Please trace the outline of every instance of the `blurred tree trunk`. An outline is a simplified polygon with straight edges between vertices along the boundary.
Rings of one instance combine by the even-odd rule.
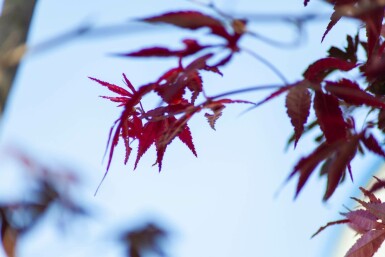
[[[5,0],[2,13],[0,17],[0,115],[2,114],[6,105],[7,98],[17,72],[20,61],[26,50],[26,40],[32,16],[37,0]]]

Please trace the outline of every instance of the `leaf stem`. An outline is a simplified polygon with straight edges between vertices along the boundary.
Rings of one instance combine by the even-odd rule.
[[[245,93],[253,91],[264,90],[275,89],[284,87],[286,86],[278,85],[262,85],[260,86],[253,86],[239,89],[226,92],[210,97],[208,98],[211,99],[211,100],[221,98],[227,96],[236,94]]]
[[[266,59],[249,49],[247,48],[242,47],[241,50],[247,53],[259,61],[266,66],[274,73],[283,81],[285,85],[289,85],[288,81],[284,75],[279,71],[277,67],[276,67],[270,62]]]

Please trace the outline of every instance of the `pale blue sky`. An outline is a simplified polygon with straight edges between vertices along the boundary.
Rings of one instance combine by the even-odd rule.
[[[86,77],[91,76],[117,84],[122,83],[121,72],[125,73],[135,86],[154,80],[174,61],[157,59],[139,60],[110,57],[108,53],[125,52],[156,44],[177,46],[183,36],[190,35],[177,29],[143,26],[138,29],[129,20],[136,17],[158,14],[164,11],[197,8],[194,4],[179,0],[146,0],[140,1],[108,0],[58,1],[40,0],[32,24],[28,42],[32,50],[22,64],[2,126],[1,144],[18,144],[40,158],[52,157],[78,169],[86,181],[81,199],[98,210],[96,219],[87,223],[70,240],[57,242],[60,237],[48,228],[35,235],[37,244],[26,241],[20,256],[52,256],[52,252],[42,250],[45,239],[55,248],[55,256],[122,256],[121,249],[111,242],[95,243],[104,233],[124,225],[154,219],[172,231],[171,239],[167,247],[171,257],[227,257],[324,256],[326,250],[331,250],[338,228],[326,232],[314,239],[308,239],[324,223],[337,218],[343,204],[350,204],[349,198],[362,180],[357,172],[355,184],[347,182],[326,205],[321,202],[325,181],[313,176],[298,199],[293,202],[295,180],[287,184],[276,198],[275,194],[299,157],[314,147],[310,137],[299,143],[298,150],[284,153],[285,143],[292,129],[286,115],[282,98],[241,116],[244,106],[230,106],[217,123],[217,132],[210,129],[203,115],[192,120],[190,126],[199,158],[195,158],[181,142],[174,142],[167,151],[161,173],[151,166],[156,155],[153,149],[147,152],[136,171],[132,171],[133,161],[123,166],[123,149],[119,148],[115,155],[110,172],[96,197],[92,196],[104,172],[104,167],[101,163],[110,126],[120,112],[113,104],[97,96],[109,93]],[[254,40],[244,40],[242,43],[271,61],[292,82],[299,79],[307,64],[323,56],[331,42],[344,42],[344,30],[355,31],[355,25],[343,22],[336,27],[321,46],[320,39],[327,21],[306,25],[307,40],[297,49],[278,49]],[[240,53],[224,71],[224,78],[214,76],[205,78],[209,92],[213,94],[253,85],[275,84],[281,82],[271,71],[249,56]],[[257,1],[224,1],[217,1],[217,5],[227,11],[238,13],[290,13],[315,12],[330,13],[330,9],[315,0],[305,9],[301,0]],[[32,52],[41,43],[87,24],[99,26],[127,23],[131,31],[110,36],[84,36],[42,51]],[[277,23],[253,23],[251,28],[280,39],[291,36],[291,27]],[[363,167],[374,166],[374,158],[370,157],[364,162],[358,162],[352,167],[357,171]],[[265,96],[266,91],[236,97],[255,101]]]

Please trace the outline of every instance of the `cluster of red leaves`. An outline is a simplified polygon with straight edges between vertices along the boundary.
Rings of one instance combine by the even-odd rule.
[[[345,176],[345,171],[348,169],[352,178],[350,163],[358,151],[363,151],[363,146],[370,151],[381,156],[385,157],[385,153],[371,131],[375,125],[369,122],[360,131],[356,131],[354,118],[351,113],[351,109],[360,107],[364,105],[381,112],[385,107],[385,103],[381,98],[364,90],[355,82],[345,78],[335,81],[325,80],[326,76],[334,70],[348,71],[360,66],[360,64],[334,57],[328,57],[317,61],[308,67],[304,74],[304,80],[278,90],[267,98],[269,100],[287,91],[286,102],[287,113],[294,128],[294,146],[296,146],[303,133],[316,126],[320,128],[323,134],[318,140],[321,144],[309,155],[301,159],[295,166],[288,178],[292,178],[295,174],[299,174],[299,180],[297,185],[296,196],[300,192],[311,174],[322,162],[321,175],[326,175],[328,181],[324,197],[325,201],[333,194],[338,185]],[[305,126],[312,106],[317,119],[306,130]],[[351,108],[343,108],[348,106]]]
[[[378,44],[379,39],[379,35],[381,32],[382,23],[384,12],[384,8],[385,4],[381,1],[371,0],[368,1],[364,0],[328,0],[334,7],[334,11],[331,16],[330,21],[322,38],[322,41],[328,33],[338,22],[342,17],[352,17],[361,20],[365,26],[368,39],[368,51],[369,57],[375,49]],[[311,0],[305,0],[304,4],[306,5]]]
[[[345,176],[347,170],[353,179],[350,163],[358,151],[362,153],[366,149],[385,158],[385,154],[372,130],[377,128],[385,132],[385,102],[383,101],[385,80],[384,72],[385,64],[385,44],[381,36],[381,30],[384,6],[375,2],[369,9],[359,0],[330,1],[334,6],[334,13],[322,39],[343,16],[353,17],[361,20],[365,26],[368,42],[361,41],[358,36],[352,37],[348,36],[346,49],[330,48],[328,57],[317,60],[307,68],[301,81],[288,85],[284,85],[257,105],[267,102],[286,92],[287,113],[294,128],[293,142],[295,147],[303,134],[318,126],[323,134],[316,138],[320,145],[309,155],[299,160],[289,177],[299,174],[296,195],[298,195],[312,173],[321,165],[320,174],[327,176],[327,185],[323,200],[329,199]],[[162,23],[189,30],[208,29],[210,35],[219,38],[222,44],[202,44],[191,38],[184,39],[182,48],[176,50],[158,46],[118,55],[128,57],[172,57],[178,59],[178,65],[168,70],[154,82],[135,88],[123,73],[127,89],[95,78],[90,78],[119,96],[102,96],[118,104],[123,108],[121,116],[116,120],[110,132],[109,143],[109,156],[106,175],[109,169],[115,148],[121,139],[124,143],[126,151],[125,164],[129,159],[132,149],[132,141],[139,141],[135,167],[146,151],[154,144],[157,154],[155,163],[161,171],[163,158],[168,145],[177,137],[197,156],[188,123],[193,115],[205,109],[211,110],[213,114],[205,113],[212,129],[227,103],[246,102],[227,99],[210,98],[205,95],[201,72],[205,71],[222,75],[219,69],[230,61],[234,54],[241,50],[237,43],[246,33],[246,21],[225,17],[217,18],[195,11],[168,12],[158,16],[140,19],[148,23]],[[378,111],[378,120],[367,121],[358,132],[353,112],[363,106],[370,108],[370,112]],[[361,73],[367,86],[363,88],[357,82],[345,77],[332,80],[327,77],[336,70],[343,74],[356,69]],[[141,101],[146,94],[154,93],[161,98],[162,105],[150,110],[145,110]],[[367,54],[367,61],[359,61],[356,54],[360,45]],[[306,125],[312,107],[317,119]],[[199,96],[205,97],[205,101],[200,104],[195,103]],[[223,51],[229,52],[223,58]],[[214,60],[216,64],[208,64]]]
[[[332,47],[328,50],[329,55],[316,61],[307,68],[301,80],[295,83],[284,85],[256,105],[258,106],[286,93],[285,105],[294,131],[291,141],[296,147],[303,134],[317,127],[323,133],[315,139],[320,144],[312,152],[298,161],[288,178],[299,177],[296,190],[296,196],[300,193],[312,173],[320,166],[320,174],[327,177],[327,184],[323,200],[328,200],[345,177],[347,172],[353,180],[351,162],[357,153],[364,153],[365,149],[385,158],[385,153],[376,137],[377,131],[385,133],[385,42],[382,34],[385,2],[376,0],[326,0],[333,5],[334,11],[322,37],[322,41],[343,16],[360,20],[366,33],[367,41],[361,41],[357,33],[356,37],[347,36],[347,46],[343,49]],[[206,71],[222,75],[220,67],[227,64],[240,49],[239,40],[247,33],[245,20],[232,19],[225,16],[217,18],[195,11],[180,11],[147,18],[140,20],[149,23],[162,23],[189,30],[207,29],[210,35],[220,39],[220,44],[203,44],[192,38],[182,40],[183,46],[177,50],[159,46],[142,49],[134,52],[118,54],[125,57],[162,57],[175,58],[179,61],[177,66],[167,71],[154,82],[135,88],[123,73],[127,89],[95,78],[90,78],[119,96],[102,96],[118,104],[123,108],[121,116],[116,120],[110,132],[109,143],[109,157],[106,174],[110,166],[115,147],[121,139],[126,149],[125,164],[128,160],[132,149],[132,141],[139,141],[135,167],[146,151],[154,144],[157,152],[156,163],[161,171],[163,157],[168,146],[177,136],[196,155],[191,133],[187,123],[195,114],[204,110],[212,110],[204,115],[213,129],[226,104],[247,102],[228,99],[209,98],[205,95],[201,72]],[[347,223],[362,236],[348,252],[346,256],[351,257],[373,256],[385,239],[385,213],[384,204],[369,191],[361,189],[369,199],[369,203],[353,198],[365,208],[343,214],[347,219],[329,223],[320,229],[317,234],[326,227],[334,224]],[[143,96],[154,93],[160,97],[162,104],[151,110],[145,110],[142,103]],[[378,114],[373,120],[366,119],[359,130],[356,126],[354,111],[364,108],[371,114]],[[345,75],[352,71],[358,71],[361,77],[360,84]],[[366,54],[366,59],[359,60],[358,51],[361,46]],[[312,108],[315,114],[315,120],[307,123]],[[383,186],[384,182],[380,181],[370,190],[374,191]],[[130,256],[139,256],[139,252],[131,247]],[[206,99],[200,104],[195,103],[200,95]],[[340,74],[339,78],[329,76],[336,71]],[[304,0],[304,5],[309,4],[310,0]]]
[[[319,145],[311,154],[299,160],[288,178],[299,175],[296,192],[296,197],[307,181],[309,177],[321,163],[320,174],[327,176],[327,185],[324,196],[324,200],[329,199],[345,176],[347,169],[352,179],[350,163],[358,151],[364,153],[364,148],[385,158],[385,153],[371,130],[378,129],[384,132],[385,103],[383,99],[385,92],[384,62],[385,58],[385,44],[380,33],[381,23],[384,13],[384,6],[373,5],[372,9],[365,11],[360,9],[360,15],[353,16],[359,19],[365,24],[368,38],[367,42],[360,41],[358,35],[354,37],[347,36],[347,45],[345,49],[341,49],[334,47],[330,48],[328,57],[317,60],[307,68],[303,75],[303,80],[288,86],[283,87],[273,93],[260,103],[264,103],[286,92],[286,103],[287,113],[294,128],[294,134],[291,140],[296,146],[303,133],[319,126],[323,134],[316,138]],[[324,37],[340,18],[347,8],[361,8],[361,1],[333,1],[335,11],[324,35]],[[355,127],[355,119],[353,115],[354,110],[362,108],[363,106],[370,107],[369,112],[378,112],[377,119],[367,121],[358,132]],[[363,90],[358,83],[345,77],[335,80],[326,79],[334,71],[338,71],[343,74],[358,68],[367,85]],[[360,44],[368,56],[366,61],[358,62],[357,53]],[[312,107],[317,118],[307,126],[306,125]],[[381,19],[377,18],[380,11]],[[309,2],[305,0],[305,5]]]
[[[184,29],[195,30],[203,28],[209,29],[211,35],[219,37],[223,42],[216,45],[202,45],[197,40],[189,38],[182,41],[184,46],[182,49],[174,50],[162,47],[145,48],[134,52],[119,54],[120,56],[135,57],[173,57],[178,59],[178,66],[168,70],[154,82],[135,88],[123,73],[123,78],[128,89],[94,78],[89,78],[119,95],[114,97],[108,96],[103,97],[118,103],[123,109],[121,116],[117,119],[111,129],[109,143],[110,147],[106,175],[110,166],[114,151],[119,141],[123,140],[126,151],[125,162],[126,164],[132,150],[132,141],[138,140],[138,149],[135,164],[135,169],[141,158],[151,145],[155,145],[157,155],[156,160],[160,171],[162,167],[162,162],[167,146],[177,137],[190,149],[193,154],[197,155],[192,139],[191,133],[187,123],[193,115],[203,110],[208,110],[213,112],[204,114],[213,130],[215,123],[220,116],[226,104],[235,103],[249,103],[245,101],[205,97],[201,72],[205,71],[222,75],[219,68],[229,62],[235,53],[239,51],[237,43],[245,31],[245,21],[239,20],[222,20],[194,11],[170,12],[159,16],[147,18],[140,20],[149,23],[163,23],[173,25]],[[151,110],[145,110],[142,103],[143,96],[153,93],[160,97],[161,105]],[[214,64],[209,64],[209,61],[216,60],[219,53],[225,51],[229,53]],[[195,103],[198,97],[203,95],[206,100],[199,104]],[[186,65],[187,57],[193,60]]]
[[[360,237],[352,247],[348,251],[344,257],[372,257],[377,251],[385,240],[385,203],[383,202],[372,193],[362,188],[360,188],[369,201],[367,202],[361,200],[353,197],[353,199],[361,205],[360,209],[355,210],[344,213],[340,213],[346,218],[328,223],[317,231],[313,236],[315,236],[329,226],[339,224],[348,224]]]

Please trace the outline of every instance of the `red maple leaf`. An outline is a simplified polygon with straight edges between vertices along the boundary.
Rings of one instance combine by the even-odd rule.
[[[289,175],[288,179],[291,179],[295,174],[299,173],[299,178],[296,191],[296,198],[302,189],[309,177],[315,170],[319,164],[323,162],[323,165],[321,169],[321,175],[327,175],[327,185],[324,197],[325,201],[329,199],[345,176],[346,170],[348,170],[352,179],[353,177],[350,166],[350,163],[360,148],[360,141],[371,151],[384,157],[385,153],[380,146],[372,134],[368,132],[368,128],[366,128],[359,133],[349,132],[349,136],[345,139],[341,139],[337,141],[329,142],[324,142],[319,146],[309,155],[301,159],[300,160]],[[374,198],[370,192],[362,189],[365,195],[367,195],[373,203],[378,203],[378,199]]]
[[[364,209],[360,209],[341,214],[347,218],[328,223],[319,229],[313,236],[315,236],[329,226],[339,224],[347,224],[359,234],[362,235],[348,251],[344,257],[372,257],[383,243],[385,240],[385,205],[372,193],[362,188],[359,189],[369,198],[369,202],[366,202],[353,197],[352,199],[356,200]]]
[[[316,91],[314,99],[314,107],[315,111],[318,121],[320,127],[325,137],[327,142],[332,143],[339,140],[343,140],[346,138],[348,125],[345,121],[343,117],[342,112],[339,106],[338,100],[335,96],[323,93],[322,91]]]
[[[184,49],[178,50],[171,50],[167,48],[161,47],[159,47],[145,48],[138,51],[127,53],[122,54],[118,54],[119,56],[134,57],[178,57],[180,58],[195,54],[196,53],[208,47],[210,47],[209,45],[205,46],[200,45],[196,40],[192,39],[186,39],[182,41],[184,43],[185,47]]]
[[[356,18],[364,22],[366,30],[366,34],[368,39],[367,46],[367,51],[369,59],[370,59],[373,52],[378,45],[381,32],[383,16],[384,16],[384,3],[376,1],[370,1],[369,4],[365,1],[355,0],[334,0],[329,2],[334,5],[334,11],[327,26],[326,30],[322,37],[322,42],[328,33],[338,22],[343,16],[352,17]],[[308,1],[305,0],[305,6]]]
[[[167,13],[157,16],[141,19],[141,21],[152,23],[164,23],[171,24],[178,27],[188,29],[194,30],[204,28],[209,28],[213,34],[226,38],[230,37],[225,27],[221,21],[217,19],[202,13],[195,11],[180,11],[176,12],[171,12]]]
[[[348,71],[358,66],[354,63],[344,60],[332,57],[326,57],[328,58],[323,58],[318,60],[309,66],[303,75],[304,75],[305,78],[311,82],[315,83],[319,83],[323,81],[323,79],[333,71],[338,70],[344,71]]]
[[[348,257],[372,257],[377,251],[384,241],[385,239],[385,229],[381,229],[383,230],[371,230],[363,234],[349,250],[346,254],[345,256]]]
[[[376,182],[372,185],[368,191],[371,193],[373,193],[381,189],[385,189],[385,180],[383,179],[381,179],[375,176],[373,176],[376,180]]]
[[[359,106],[360,105],[365,105],[370,106],[376,108],[385,108],[385,102],[379,98],[368,93],[361,89],[358,84],[350,80],[346,79],[342,79],[341,81],[335,82],[326,81],[325,91],[326,90],[335,96],[345,101],[346,103]]]
[[[204,49],[215,47],[220,47],[224,49],[229,49],[231,52],[225,57],[216,63],[214,67],[222,66],[228,63],[232,57],[234,53],[240,50],[237,44],[246,31],[246,21],[239,19],[230,19],[227,16],[220,19],[215,18],[197,11],[179,11],[177,12],[169,12],[156,16],[140,19],[142,21],[152,23],[163,23],[173,25],[183,29],[196,30],[204,28],[209,29],[211,34],[218,36],[227,41],[227,44],[200,46],[195,40],[189,39],[184,40],[185,45],[185,49],[176,51],[161,47],[143,49],[137,52],[124,55],[129,56],[139,56],[143,57],[156,56],[166,57],[167,56],[176,56],[183,57],[197,53]]]
[[[158,85],[155,90],[164,101],[168,103],[175,104],[179,103],[184,100],[183,96],[187,87],[192,93],[192,102],[194,102],[197,97],[202,90],[202,81],[199,75],[198,70],[204,70],[207,66],[206,61],[213,56],[211,54],[207,54],[198,58],[194,60],[188,65],[185,67],[178,67],[170,70],[160,77],[156,83]]]
[[[355,63],[357,62],[357,56],[358,46],[360,42],[358,32],[354,38],[352,36],[348,35],[347,36],[347,45],[344,50],[342,50],[334,46],[333,46],[328,50],[329,56],[330,57],[341,59]]]
[[[295,197],[297,197],[300,192],[305,184],[312,173],[320,163],[331,156],[344,142],[339,141],[330,144],[325,142],[319,146],[308,156],[301,159],[294,168],[287,179],[291,179],[295,174],[299,173],[299,178],[297,184],[296,192]]]
[[[367,149],[376,154],[381,155],[379,156],[385,157],[385,153],[383,149],[381,147],[377,140],[373,135],[369,133],[367,136],[363,136],[362,139],[361,139]]]
[[[327,169],[327,185],[325,193],[323,198],[325,201],[329,199],[335,191],[345,174],[347,167],[349,170],[351,160],[353,159],[356,153],[359,141],[361,134],[355,135],[350,137],[347,142],[343,142],[333,154],[333,155]]]
[[[359,209],[359,210],[350,211],[350,212],[342,214],[349,220],[349,226],[353,229],[358,233],[362,234],[374,229],[376,229],[380,227],[380,225],[377,221],[377,217],[366,210]]]
[[[90,79],[95,81],[101,85],[106,87],[111,91],[120,95],[122,99],[127,99],[130,97],[132,97],[132,93],[129,92],[123,88],[119,86],[105,82],[95,78],[91,77],[89,77]],[[102,96],[109,99],[111,99],[108,97]],[[113,98],[114,99],[117,97]]]
[[[292,124],[294,128],[294,135],[295,139],[294,143],[294,147],[296,147],[297,143],[301,136],[308,117],[311,103],[311,95],[309,91],[306,87],[302,86],[295,86],[290,89],[286,97],[286,104],[287,113],[290,118]]]

